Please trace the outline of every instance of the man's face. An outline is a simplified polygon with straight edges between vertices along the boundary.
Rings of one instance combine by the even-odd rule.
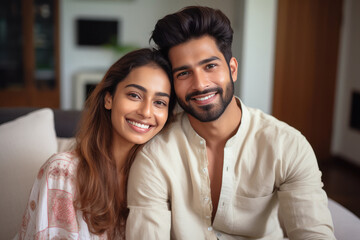
[[[173,47],[169,51],[169,58],[172,65],[174,81],[174,85],[177,98],[180,105],[187,113],[202,122],[208,122],[213,121],[219,118],[233,98],[234,90],[233,78],[236,82],[237,74],[237,63],[234,57],[230,61],[230,70],[222,53],[218,48],[214,39],[209,36],[204,36],[199,38],[193,39]]]

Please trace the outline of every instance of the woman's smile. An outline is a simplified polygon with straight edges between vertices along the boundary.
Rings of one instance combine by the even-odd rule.
[[[156,135],[161,130],[165,124],[168,116],[168,106],[170,98],[170,94],[171,86],[167,75],[163,69],[152,65],[146,65],[133,69],[130,73],[123,81],[119,83],[113,97],[109,93],[105,100],[107,109],[111,110],[111,119],[113,127],[113,142],[115,145],[134,144],[142,144],[146,142]]]

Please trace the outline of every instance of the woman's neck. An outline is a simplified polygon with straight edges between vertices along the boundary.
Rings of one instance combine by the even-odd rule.
[[[129,154],[131,150],[134,146],[133,144],[131,145],[123,145],[113,144],[112,155],[115,161],[116,165],[118,169],[122,169],[122,168],[126,162],[129,156]]]

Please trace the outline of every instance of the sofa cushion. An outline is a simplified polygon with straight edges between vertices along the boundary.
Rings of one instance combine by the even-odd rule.
[[[54,117],[52,109],[40,109],[18,118],[12,121],[0,125],[0,187],[2,195],[0,199],[0,209],[2,209],[0,220],[0,239],[11,239],[19,229],[22,222],[22,216],[25,210],[29,195],[34,181],[38,171],[43,163],[53,154],[57,152],[57,143],[54,125]]]

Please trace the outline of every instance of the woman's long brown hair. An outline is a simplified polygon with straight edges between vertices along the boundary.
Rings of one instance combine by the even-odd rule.
[[[127,54],[112,65],[103,78],[86,101],[79,130],[76,139],[76,150],[79,160],[76,182],[77,192],[74,203],[76,209],[82,211],[84,219],[91,233],[99,235],[106,233],[109,239],[115,239],[124,238],[125,226],[128,211],[126,201],[126,184],[129,170],[139,145],[135,145],[128,155],[128,159],[123,166],[118,166],[112,155],[112,137],[111,110],[105,109],[104,97],[108,91],[113,97],[117,86],[134,68],[150,64],[162,68],[167,74],[172,87],[171,97],[169,105],[169,114],[168,123],[171,117],[175,103],[173,89],[170,66],[164,58],[156,51],[148,49],[140,49]]]

